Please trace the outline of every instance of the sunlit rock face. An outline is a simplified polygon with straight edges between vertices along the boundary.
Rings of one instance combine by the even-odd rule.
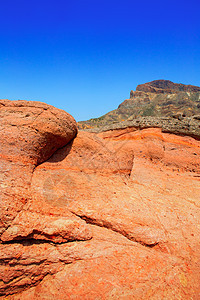
[[[1,101],[0,112],[2,124],[1,137],[1,200],[0,291],[2,299],[199,299],[200,266],[200,229],[199,224],[200,210],[200,142],[197,136],[182,135],[170,130],[166,132],[160,127],[139,128],[132,126],[95,133],[82,131],[77,134],[76,123],[70,115],[62,111],[37,102]]]
[[[59,148],[63,146],[75,137],[77,130],[76,123],[72,116],[63,111],[57,109],[51,106],[38,102],[0,100],[0,183],[1,187],[0,220],[0,233],[4,232],[6,228],[10,226],[13,220],[21,210],[31,196],[29,190],[32,174],[36,166],[46,160]]]

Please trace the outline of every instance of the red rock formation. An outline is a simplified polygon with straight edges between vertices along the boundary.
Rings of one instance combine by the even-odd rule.
[[[38,102],[16,101],[1,100],[0,105],[1,128],[0,137],[0,184],[1,188],[0,193],[0,238],[1,242],[0,247],[0,261],[2,262],[0,266],[0,294],[11,293],[14,291],[19,290],[40,280],[47,274],[57,271],[61,263],[58,253],[49,256],[52,246],[49,244],[26,243],[26,240],[33,239],[48,240],[58,242],[87,239],[91,237],[84,221],[68,212],[64,213],[55,210],[51,213],[48,206],[43,205],[42,210],[37,210],[38,204],[34,203],[36,209],[29,209],[32,197],[30,191],[30,186],[33,172],[36,166],[47,159],[59,148],[66,144],[76,136],[77,129],[75,120],[68,113]],[[16,240],[16,243],[10,244],[10,240]]]
[[[10,299],[119,299],[199,299],[200,267],[200,229],[198,222],[200,215],[200,141],[190,137],[164,133],[158,128],[138,130],[134,128],[108,131],[97,134],[82,132],[72,141],[67,140],[57,147],[65,146],[57,151],[47,160],[40,164],[27,161],[34,166],[23,181],[28,194],[26,204],[16,206],[16,211],[9,219],[9,225],[3,227],[0,248],[0,290],[3,298]],[[16,190],[14,187],[9,190],[21,200],[24,190]],[[15,180],[16,173],[11,168],[3,171]],[[28,163],[19,161],[25,171]],[[69,115],[63,115],[63,125],[65,117],[68,121]],[[8,203],[3,199],[4,207]],[[18,151],[16,146],[14,153]],[[15,161],[19,160],[19,155]]]

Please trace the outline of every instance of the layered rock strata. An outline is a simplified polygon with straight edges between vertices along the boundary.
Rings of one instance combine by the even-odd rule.
[[[143,84],[141,84],[136,87],[136,91],[148,92],[159,93],[172,93],[170,94],[181,92],[200,92],[200,87],[191,85],[179,84],[171,82],[173,81],[165,80],[157,80]]]

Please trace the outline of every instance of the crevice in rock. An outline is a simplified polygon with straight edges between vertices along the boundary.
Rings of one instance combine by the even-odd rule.
[[[12,244],[22,244],[23,246],[27,246],[35,244],[47,244],[58,245],[65,244],[73,242],[82,242],[87,241],[93,238],[91,236],[91,238],[86,240],[84,239],[78,239],[80,240],[74,239],[72,238],[65,241],[59,242],[55,242],[54,240],[50,240],[51,236],[40,232],[38,230],[38,234],[41,234],[48,238],[49,239],[36,239],[32,237],[34,233],[35,235],[37,231],[35,229],[31,234],[25,237],[21,236],[19,236],[16,238],[10,241],[1,241],[0,245],[1,244],[5,245]]]
[[[10,241],[1,241],[2,246],[3,245],[7,245],[18,244],[25,246],[29,246],[35,244],[45,244],[43,243],[50,244],[58,244],[54,242],[49,240],[41,239],[37,239],[25,237],[21,237],[21,240],[19,236],[19,238],[14,239]],[[61,244],[65,243],[66,243],[68,242],[64,242]],[[58,243],[60,244],[62,243]]]

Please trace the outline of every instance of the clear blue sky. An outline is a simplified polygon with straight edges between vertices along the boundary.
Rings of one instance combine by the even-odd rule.
[[[129,92],[138,84],[157,79],[167,79],[180,83],[200,85],[200,0],[169,1],[153,0],[70,0],[1,0],[0,5],[0,98],[33,100],[42,101],[65,110],[70,113],[78,120],[83,120],[99,116],[117,107],[124,99],[129,98]]]

